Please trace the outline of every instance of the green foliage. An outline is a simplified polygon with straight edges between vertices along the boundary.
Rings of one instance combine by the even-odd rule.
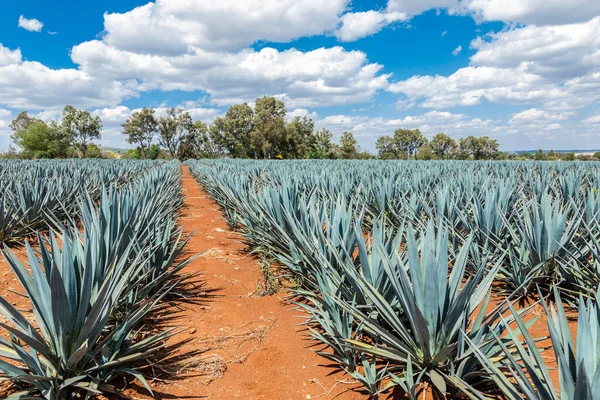
[[[23,158],[35,159],[46,158],[64,158],[68,156],[71,140],[71,136],[58,125],[54,123],[48,124],[40,120],[35,120],[27,125],[27,130],[16,131],[13,135],[14,142],[22,149],[22,154]]]
[[[461,139],[459,143],[459,151],[461,159],[467,159],[471,158],[477,160],[482,160],[489,159],[491,155],[498,151],[499,145],[497,141],[486,136],[479,137],[470,136]]]
[[[144,107],[142,110],[134,112],[128,120],[122,125],[123,129],[123,134],[127,135],[127,142],[138,146],[139,150],[139,155],[143,158],[150,158],[149,152],[155,135],[158,131],[158,123],[155,117],[155,110]]]
[[[393,141],[399,150],[403,150],[408,154],[409,158],[415,158],[417,152],[420,147],[428,143],[427,139],[424,137],[418,129],[408,130],[410,129],[397,129],[394,133]]]
[[[358,143],[354,136],[351,132],[344,132],[340,139],[340,143],[338,151],[339,155],[339,158],[344,159],[357,159],[359,156]]]
[[[102,125],[101,119],[97,116],[93,118],[87,110],[78,110],[67,104],[62,113],[62,117],[61,126],[64,130],[71,138],[71,142],[79,157],[85,157],[86,152],[88,149],[89,141],[95,139],[100,139],[101,135]]]
[[[458,147],[456,141],[449,136],[443,133],[439,133],[434,136],[434,138],[430,141],[429,145],[434,154],[440,159],[447,159],[451,157]]]

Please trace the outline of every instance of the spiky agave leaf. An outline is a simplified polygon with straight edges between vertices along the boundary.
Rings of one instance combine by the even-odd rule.
[[[350,279],[354,279],[374,305],[370,313],[354,309],[342,300],[337,300],[339,306],[352,314],[357,322],[376,343],[351,340],[347,342],[356,350],[375,355],[390,363],[391,371],[405,373],[410,358],[415,376],[422,374],[422,380],[430,382],[439,396],[445,396],[447,392],[457,391],[452,378],[457,377],[468,382],[477,382],[477,388],[485,391],[493,388],[492,382],[482,374],[480,364],[459,333],[464,329],[489,357],[494,358],[500,354],[497,346],[492,344],[493,332],[501,336],[507,326],[498,320],[499,310],[488,311],[490,287],[499,264],[487,270],[482,268],[475,277],[467,277],[466,262],[470,244],[470,239],[451,260],[448,251],[448,238],[444,228],[437,235],[431,222],[418,243],[410,227],[406,237],[407,254],[405,259],[397,257],[393,262],[384,257],[385,273],[389,276],[395,294],[396,306],[385,299],[376,289],[357,273],[347,270]],[[374,243],[374,251],[383,251],[382,246]]]
[[[506,374],[500,371],[486,359],[485,354],[476,353],[498,385],[505,397],[512,400],[523,399],[532,400],[536,399],[563,400],[590,400],[599,398],[600,394],[600,340],[598,335],[600,331],[600,294],[593,300],[580,297],[578,313],[576,341],[572,336],[567,316],[558,289],[554,287],[554,296],[557,301],[555,306],[549,306],[542,298],[542,303],[547,318],[552,346],[558,365],[559,378],[558,391],[551,378],[550,369],[545,362],[542,352],[529,332],[528,328],[516,311],[511,307],[513,317],[519,328],[519,334],[511,334],[511,339],[516,344],[517,353],[510,352],[503,346],[510,373]],[[522,334],[523,340],[518,337]]]
[[[28,242],[26,246],[31,274],[14,253],[5,247],[3,254],[22,285],[31,303],[37,327],[32,326],[11,304],[0,297],[0,312],[10,323],[0,325],[10,336],[10,340],[0,342],[0,355],[24,365],[25,369],[17,369],[5,361],[0,361],[0,368],[7,378],[25,387],[32,387],[46,399],[61,399],[83,390],[89,390],[89,385],[116,368],[135,365],[135,361],[158,348],[159,342],[165,338],[165,332],[146,341],[146,345],[136,348],[132,343],[135,324],[152,309],[152,304],[144,304],[125,317],[120,325],[115,326],[111,321],[114,309],[130,287],[130,281],[143,266],[141,259],[134,259],[134,265],[128,265],[128,257],[113,258],[108,262],[104,280],[94,295],[93,290],[96,270],[86,266],[96,255],[94,246],[90,242],[81,244],[61,235],[59,248],[57,239],[51,232],[50,249],[38,234],[41,258],[37,256]],[[109,390],[108,382],[104,379],[99,387]],[[133,246],[126,246],[125,256],[129,254]],[[76,258],[72,253],[80,253]]]

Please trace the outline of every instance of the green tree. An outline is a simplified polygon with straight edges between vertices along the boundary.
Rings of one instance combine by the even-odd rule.
[[[519,158],[525,160],[532,160],[534,159],[534,155],[532,153],[528,152],[523,152],[519,154]]]
[[[421,146],[416,154],[415,158],[418,160],[428,161],[429,160],[434,160],[438,159],[438,156],[437,156],[429,145],[425,145]]]
[[[54,122],[48,124],[40,120],[35,120],[27,125],[27,130],[20,130],[13,135],[16,145],[23,150],[21,154],[24,158],[31,158],[35,159],[44,158],[66,158],[69,152],[71,141],[70,135],[60,126]]]
[[[64,130],[71,138],[72,144],[77,154],[80,158],[85,157],[89,142],[95,139],[101,139],[101,131],[103,126],[100,117],[92,117],[89,111],[83,110],[79,110],[67,104],[62,113],[62,118],[61,125]]]
[[[180,157],[180,148],[185,137],[189,136],[190,129],[192,128],[193,122],[190,114],[182,109],[177,109],[173,107],[167,111],[167,115],[158,119],[157,124],[159,135],[159,145],[167,149],[171,157],[176,158]]]
[[[151,144],[148,150],[148,158],[152,160],[157,160],[155,159],[161,158],[161,149],[159,145],[155,144]]]
[[[357,145],[357,141],[352,133],[347,131],[348,132],[344,132],[340,140],[339,153],[340,154],[339,158],[346,159],[358,159],[359,153]]]
[[[397,129],[394,133],[394,141],[398,149],[404,151],[408,154],[409,158],[414,158],[419,148],[427,143],[427,139],[421,134],[420,130],[416,129],[411,130],[407,129]]]
[[[272,97],[264,97],[256,99],[254,114],[254,129],[250,136],[250,146],[256,158],[272,159],[281,154],[285,149],[286,126],[285,117],[287,112],[284,103]]]
[[[462,138],[459,143],[459,153],[461,158],[472,158],[476,160],[481,160],[490,159],[493,154],[498,151],[499,145],[497,141],[486,136],[479,137],[469,136],[465,138]]]
[[[393,138],[389,136],[382,136],[377,139],[376,143],[376,147],[378,158],[383,159],[397,159],[397,147],[395,142]]]
[[[251,153],[250,144],[250,135],[254,128],[254,110],[246,103],[235,105],[230,107],[227,112],[225,117],[218,118],[214,121],[209,130],[211,141],[219,148],[219,152],[227,152],[231,158],[246,158]]]
[[[311,148],[314,138],[313,134],[314,130],[314,124],[313,120],[306,117],[296,117],[286,125],[286,131],[285,142],[279,149],[284,158],[293,159],[301,159],[306,157]]]
[[[18,115],[9,125],[13,133],[10,138],[16,143],[18,139],[19,134],[26,132],[33,123],[40,120],[33,117],[30,117],[26,111],[19,113]]]
[[[145,158],[150,158],[149,150],[152,144],[155,135],[158,129],[158,124],[154,114],[155,114],[155,109],[143,108],[142,110],[134,112],[128,120],[122,125],[123,129],[123,134],[128,135],[127,139],[128,143],[137,145],[140,151],[141,156]]]
[[[86,158],[102,158],[102,152],[99,146],[93,143],[90,143],[86,145],[85,153],[84,153]]]
[[[576,160],[576,156],[574,152],[568,152],[566,153],[562,153],[561,155],[561,159],[565,161],[574,161]]]
[[[547,154],[547,159],[550,161],[554,161],[559,159],[559,156],[554,150],[550,150]]]
[[[313,134],[313,139],[311,145],[311,149],[307,155],[307,158],[316,159],[335,158],[334,144],[331,142],[332,137],[332,133],[325,129],[321,129]]]
[[[599,160],[600,160],[600,152],[595,152],[593,156],[595,158]]]
[[[221,155],[219,151],[218,146],[214,143],[209,134],[209,130],[206,124],[200,121],[195,121],[190,128],[186,135],[183,136],[180,147],[178,157],[181,160],[185,160],[193,158],[215,158]]]
[[[545,153],[542,149],[538,149],[534,155],[534,160],[539,161],[546,161],[547,159],[547,157]]]
[[[458,147],[456,141],[449,136],[443,133],[437,133],[434,137],[429,144],[432,151],[439,159],[446,159],[450,157],[450,155],[454,153]]]

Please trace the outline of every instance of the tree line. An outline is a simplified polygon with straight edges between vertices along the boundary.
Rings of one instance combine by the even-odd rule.
[[[468,160],[504,160],[508,159],[569,160],[576,159],[574,153],[539,152],[518,154],[499,151],[499,143],[487,136],[478,137],[468,136],[457,141],[443,133],[436,134],[430,141],[417,129],[397,129],[392,136],[381,136],[376,143],[377,156],[361,149],[352,132],[344,132],[337,144],[332,141],[333,134],[326,129],[316,130],[313,120],[305,116],[297,116],[290,120],[283,102],[272,97],[257,98],[253,107],[246,103],[231,106],[223,117],[216,118],[210,126],[200,120],[194,120],[189,112],[178,108],[172,108],[159,118],[153,108],[146,108],[136,111],[122,124],[122,132],[126,137],[127,142],[136,147],[126,152],[125,157],[141,159],[174,158],[182,160],[197,158],[219,158],[224,157],[262,159],[350,159],[445,160],[449,159]],[[71,106],[65,106],[60,121],[45,122],[22,111],[11,123],[12,140],[19,150],[12,148],[3,157],[33,159],[41,158],[108,157],[107,153],[91,141],[101,139],[102,120],[85,110],[79,110]],[[592,156],[579,156],[579,159],[600,159],[599,153]]]

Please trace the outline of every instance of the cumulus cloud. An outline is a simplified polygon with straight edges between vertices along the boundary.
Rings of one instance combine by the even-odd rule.
[[[91,76],[85,72],[73,68],[53,70],[38,62],[23,61],[20,50],[11,50],[0,44],[0,103],[11,108],[22,109],[39,109],[71,104],[81,107],[91,107],[109,104],[117,104],[124,98],[135,94],[131,82],[109,80],[105,81]]]
[[[478,38],[470,44],[477,52],[471,57],[470,66],[462,68],[448,76],[416,76],[390,85],[390,91],[403,94],[407,101],[420,101],[420,106],[435,108],[478,105],[485,101],[498,104],[521,104],[540,105],[546,108],[561,109],[573,109],[588,105],[599,99],[600,77],[600,16],[587,22],[560,26],[521,26]]]
[[[369,101],[376,91],[387,87],[389,75],[380,73],[382,65],[368,62],[366,54],[359,51],[346,51],[342,47],[322,48],[307,52],[292,49],[281,51],[271,48],[264,48],[259,51],[247,49],[234,53],[211,53],[198,49],[181,56],[151,55],[119,50],[101,41],[96,40],[76,46],[72,52],[72,59],[80,65],[81,70],[92,75],[118,80],[137,79],[140,83],[140,90],[158,89],[162,90],[205,91],[211,95],[214,102],[221,105],[253,100],[258,96],[271,95],[286,101],[290,107],[302,107],[332,104],[346,104]]]
[[[349,0],[243,0],[197,1],[157,0],[124,13],[105,14],[105,43],[117,49],[138,53],[177,55],[186,54],[190,47],[213,51],[237,51],[258,41],[286,42],[300,37],[318,35],[328,31],[332,31],[338,26],[339,18],[346,10]]]
[[[18,22],[18,26],[26,30],[34,32],[41,32],[44,25],[42,22],[34,18],[32,19],[28,19],[26,18],[22,15],[20,15]]]
[[[401,12],[385,12],[370,10],[369,11],[344,14],[341,18],[341,26],[335,34],[340,40],[348,42],[372,35],[378,32],[386,26],[398,21],[404,21],[408,19],[408,14]]]
[[[451,14],[472,15],[478,22],[495,21],[511,22],[540,25],[557,25],[589,21],[591,16],[600,14],[600,2],[593,0],[573,0],[569,1],[559,0],[389,0],[387,9],[396,12],[404,12],[410,15],[417,15],[432,9],[444,9]]]

